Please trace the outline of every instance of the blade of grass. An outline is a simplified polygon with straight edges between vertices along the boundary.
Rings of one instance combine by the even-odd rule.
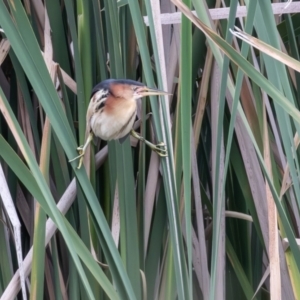
[[[121,226],[121,233],[120,237],[121,247],[121,251],[126,269],[134,290],[137,299],[141,299],[141,290],[139,258],[139,247],[138,236],[137,219],[136,200],[134,182],[133,170],[132,168],[133,162],[131,158],[131,149],[129,143],[131,142],[127,138],[126,141],[116,147],[117,153],[117,163],[118,185]]]
[[[224,221],[222,217],[226,203],[222,203],[225,199],[225,193],[224,193],[226,177],[226,171],[224,163],[221,159],[222,155],[219,155],[225,150],[221,144],[223,140],[223,129],[224,111],[226,94],[227,84],[227,80],[229,69],[229,59],[225,56],[221,70],[222,75],[221,82],[218,107],[218,115],[212,120],[217,120],[215,154],[214,161],[215,161],[214,168],[213,211],[214,218],[213,219],[213,233],[212,256],[211,276],[210,293],[210,299],[221,298],[224,293],[220,292],[220,288],[216,289],[217,285],[219,287],[224,285],[223,280],[224,277],[219,275],[223,273],[222,264],[218,262],[220,256],[222,257],[223,248],[221,250],[222,241],[221,237],[223,236],[221,222]],[[231,45],[232,35],[228,33],[228,29],[234,24],[237,6],[238,1],[231,1],[229,17],[226,34],[226,41]],[[222,252],[219,254],[219,248]]]
[[[80,57],[78,36],[76,30],[76,23],[75,19],[73,2],[70,0],[66,0],[65,3],[69,26],[70,31],[73,44],[72,43],[74,54],[74,59],[75,71],[77,87],[77,103],[78,115],[79,133],[79,137],[80,145],[84,143],[85,136],[86,114],[86,92],[84,88],[83,70]]]
[[[22,295],[23,299],[27,300],[27,297],[25,283],[25,278],[24,269],[22,261],[23,257],[21,243],[21,224],[16,211],[12,198],[3,170],[2,165],[0,165],[0,181],[1,185],[0,191],[0,195],[3,202],[3,206],[5,207],[7,215],[7,222],[11,223],[12,227],[13,234],[16,252],[17,260],[19,266],[20,274],[20,281],[22,289]]]
[[[182,163],[183,174],[184,206],[184,218],[186,234],[187,260],[188,280],[188,286],[185,291],[185,295],[180,295],[181,299],[187,299],[191,297],[193,288],[192,283],[192,244],[191,221],[191,148],[190,150],[191,142],[191,119],[192,111],[191,106],[192,90],[192,71],[191,73],[192,65],[192,23],[184,16],[181,23],[181,38],[180,61],[180,104],[181,122],[180,127],[181,131]],[[184,3],[189,7],[191,7],[191,0],[185,0]]]
[[[43,298],[44,292],[44,275],[45,249],[39,246],[45,244],[46,215],[39,203],[36,204],[34,227],[33,256],[32,270],[31,273],[31,278],[30,299],[38,299]],[[43,136],[41,151],[40,164],[41,171],[49,185],[49,166],[51,138],[51,128],[47,117],[44,125]]]
[[[183,248],[183,244],[180,227],[180,224],[174,174],[174,164],[173,160],[171,136],[168,108],[164,101],[161,102],[162,108],[163,120],[161,123],[159,118],[160,114],[156,103],[154,97],[150,97],[151,106],[153,113],[153,117],[155,126],[155,130],[158,140],[165,140],[168,150],[169,156],[161,161],[163,173],[166,198],[168,210],[168,216],[170,224],[170,236],[173,249],[175,273],[178,292],[180,297],[184,297],[187,285],[187,278]],[[154,86],[154,80],[151,65],[150,56],[145,37],[145,31],[143,22],[139,7],[136,0],[130,0],[128,2],[132,17],[145,74],[145,78],[148,86]],[[156,45],[155,38],[153,21],[150,3],[146,0],[147,13],[151,22],[150,31],[153,44]],[[156,48],[154,45],[155,60],[158,64],[159,60]],[[157,68],[157,73],[159,76],[160,85],[162,86],[162,82],[159,68]]]
[[[45,249],[39,246],[45,244],[46,215],[39,203],[37,203],[36,206],[34,227],[33,250],[33,261],[31,277],[30,300],[43,298],[44,292],[44,283],[45,261]],[[51,126],[48,118],[46,117],[43,130],[41,149],[40,162],[39,161],[41,172],[49,186],[49,168],[50,158],[51,136]],[[46,10],[45,15],[44,40],[45,46],[45,59],[52,81],[54,82],[56,77],[56,73],[53,67],[52,69],[53,50],[50,35],[50,27],[48,15]]]

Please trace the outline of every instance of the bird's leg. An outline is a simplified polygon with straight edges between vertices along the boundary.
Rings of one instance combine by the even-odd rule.
[[[83,161],[83,159],[86,149],[91,141],[93,140],[93,134],[94,133],[90,132],[86,141],[84,145],[83,146],[79,146],[77,149],[77,150],[79,154],[80,155],[68,161],[70,162],[74,161],[78,159],[79,159],[79,163],[77,168],[80,169]]]
[[[157,144],[156,145],[150,142],[143,137],[138,134],[137,132],[132,129],[130,133],[132,136],[143,142],[147,145],[160,156],[162,157],[166,157],[168,156],[167,149],[166,145],[162,142],[161,142]]]

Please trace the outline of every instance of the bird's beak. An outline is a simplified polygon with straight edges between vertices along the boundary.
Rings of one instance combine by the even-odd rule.
[[[151,88],[145,86],[137,89],[136,92],[139,97],[149,96],[160,95],[173,95],[167,92]]]

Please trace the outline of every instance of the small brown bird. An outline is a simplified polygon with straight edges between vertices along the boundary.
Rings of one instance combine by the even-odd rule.
[[[170,95],[169,93],[155,89],[149,88],[140,82],[124,79],[119,80],[109,79],[101,82],[94,87],[92,91],[91,98],[88,108],[86,117],[88,137],[84,145],[77,148],[80,155],[69,161],[79,160],[78,170],[81,167],[84,154],[88,145],[93,139],[93,135],[107,141],[125,138],[129,133],[136,138],[143,142],[159,155],[163,157],[167,156],[167,152],[166,145],[162,142],[155,145],[145,139],[132,129],[137,113],[137,107],[136,100],[145,96],[156,95]]]

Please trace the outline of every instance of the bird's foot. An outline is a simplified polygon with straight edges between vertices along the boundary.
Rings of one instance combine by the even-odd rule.
[[[77,149],[77,150],[79,154],[78,156],[68,161],[70,162],[74,161],[78,159],[79,159],[79,163],[78,164],[77,169],[80,169],[82,165],[83,159],[85,153],[85,149],[84,146],[79,146]]]
[[[77,148],[77,150],[79,154],[78,156],[70,160],[69,162],[75,161],[75,160],[79,159],[79,163],[77,169],[80,169],[82,165],[83,161],[83,158],[85,154],[87,148],[89,144],[93,139],[93,134],[94,133],[90,132],[84,145]]]
[[[160,156],[163,157],[167,157],[168,155],[167,147],[166,147],[165,143],[161,142],[157,144],[156,145],[150,142],[143,137],[138,134],[137,132],[132,129],[130,133],[132,136],[143,142],[148,146]]]
[[[152,148],[150,145],[150,147],[151,149],[156,152],[159,156],[163,157],[167,157],[168,155],[167,147],[166,147],[165,143],[161,142],[155,145],[153,144]]]

